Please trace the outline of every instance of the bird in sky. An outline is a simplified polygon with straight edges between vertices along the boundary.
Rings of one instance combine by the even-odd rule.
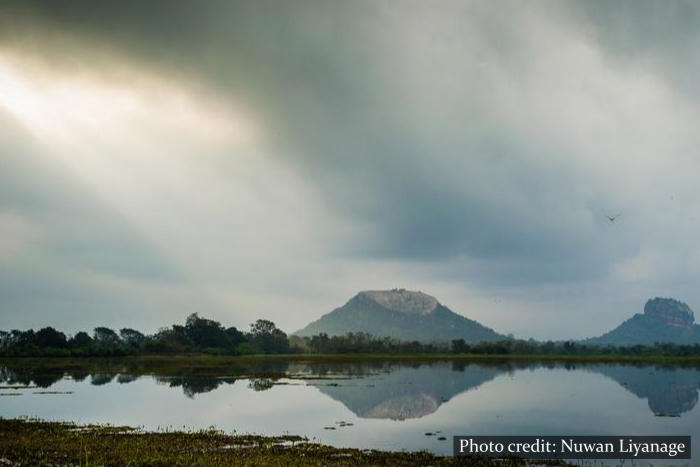
[[[613,216],[607,215],[606,214],[606,218],[611,222],[614,222],[621,214],[622,213],[618,213]]]

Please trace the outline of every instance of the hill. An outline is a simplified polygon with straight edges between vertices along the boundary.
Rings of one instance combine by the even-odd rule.
[[[325,333],[329,335],[343,335],[349,332],[364,332],[379,337],[391,337],[399,340],[428,342],[445,341],[462,338],[469,342],[496,341],[506,339],[506,337],[475,321],[455,313],[431,296],[420,292],[408,291],[404,289],[394,289],[387,291],[364,291],[357,294],[344,305],[323,316],[295,333],[300,336],[309,336]]]
[[[648,301],[645,305],[643,314],[638,313],[614,329],[599,337],[588,339],[587,343],[602,345],[633,345],[637,344],[650,345],[657,343],[692,344],[700,343],[700,326],[694,323],[694,314],[687,304],[673,299],[657,297]]]

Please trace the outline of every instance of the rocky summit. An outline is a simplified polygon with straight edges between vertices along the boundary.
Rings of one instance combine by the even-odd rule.
[[[657,343],[692,344],[700,344],[700,326],[694,323],[694,314],[688,305],[675,299],[658,297],[649,300],[645,305],[643,314],[639,313],[624,322],[616,328],[597,338],[587,339],[588,343],[603,345],[633,345],[637,344],[650,345]]]
[[[374,290],[359,292],[344,305],[323,316],[295,333],[300,336],[310,336],[322,333],[329,335],[342,335],[352,332],[363,332],[378,337],[389,337],[406,341],[436,342],[440,341],[445,342],[455,339],[464,339],[468,342],[485,342],[501,340],[507,338],[475,321],[453,312],[448,308],[438,302],[436,298],[419,291],[410,291],[402,289]]]
[[[424,315],[430,313],[435,310],[439,303],[436,298],[419,291],[408,291],[404,289],[394,289],[389,291],[365,291],[358,293],[361,295],[380,304],[390,310],[406,313]]]
[[[682,328],[689,328],[693,326],[694,322],[694,314],[687,304],[674,299],[662,298],[657,297],[648,301],[644,308],[644,314],[658,320],[667,325]]]

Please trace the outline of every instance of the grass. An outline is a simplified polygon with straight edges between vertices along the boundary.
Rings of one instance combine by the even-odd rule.
[[[256,360],[279,360],[309,362],[357,361],[378,360],[404,360],[427,361],[449,360],[472,361],[550,361],[573,362],[623,362],[676,363],[700,363],[700,356],[630,355],[610,355],[606,354],[592,355],[521,354],[460,354],[448,353],[414,354],[364,353],[351,354],[302,354],[280,355],[256,355],[237,357],[241,359]]]
[[[415,365],[429,364],[440,361],[458,363],[462,365],[473,363],[480,365],[518,368],[538,363],[546,366],[559,364],[572,365],[594,363],[620,363],[630,365],[652,364],[697,367],[700,359],[684,357],[591,355],[484,355],[462,354],[302,354],[235,356],[218,356],[203,354],[184,355],[149,355],[122,357],[56,358],[38,358],[32,357],[0,359],[0,365],[15,375],[5,386],[0,383],[0,392],[5,393],[17,384],[38,386],[45,388],[67,375],[80,381],[90,374],[110,376],[119,374],[137,376],[148,374],[174,378],[200,379],[229,377],[239,379],[277,378],[304,379],[339,379],[351,376],[338,374],[331,369],[333,365],[349,365],[360,373],[374,367],[379,368],[388,363]],[[298,365],[317,364],[320,371],[312,375],[298,373]]]
[[[573,362],[625,362],[658,363],[700,363],[700,356],[635,355],[605,354],[578,355],[546,354],[465,354],[443,353],[414,354],[370,353],[347,353],[343,354],[278,354],[230,356],[222,356],[205,354],[144,355],[120,357],[12,357],[0,358],[0,364],[20,361],[30,363],[34,361],[40,362],[45,366],[51,362],[55,362],[57,366],[64,367],[74,365],[82,366],[85,362],[126,361],[156,366],[160,365],[197,364],[231,365],[261,362],[334,362],[357,361],[392,360],[434,361],[444,360],[477,361],[550,361]]]
[[[225,434],[215,430],[195,431],[143,432],[130,427],[118,427],[103,425],[80,426],[72,423],[21,419],[0,419],[0,465],[37,465],[170,466],[218,466],[229,465],[252,466],[414,466],[418,465],[449,466],[465,465],[476,466],[511,466],[530,465],[525,461],[516,459],[500,460],[457,458],[433,455],[426,452],[392,452],[337,448],[310,442],[298,436],[265,437],[254,435]],[[561,461],[549,461],[543,465],[571,465]],[[543,461],[531,461],[542,466]]]

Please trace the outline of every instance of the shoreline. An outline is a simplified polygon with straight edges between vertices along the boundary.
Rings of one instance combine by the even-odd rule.
[[[218,430],[184,431],[143,431],[127,426],[93,425],[79,425],[72,422],[47,421],[34,419],[0,419],[0,463],[12,465],[132,465],[225,465],[356,466],[385,465],[398,466],[429,465],[438,466],[506,466],[541,465],[564,466],[573,465],[562,461],[521,460],[517,459],[459,458],[435,455],[425,451],[411,452],[400,452],[339,448],[312,442],[305,438],[293,435],[275,436],[264,436],[245,434],[226,434]]]
[[[128,361],[150,363],[168,362],[173,363],[218,363],[277,362],[334,362],[380,360],[389,361],[393,360],[434,361],[503,361],[609,363],[700,363],[700,356],[630,355],[611,355],[601,354],[589,355],[515,354],[464,354],[442,353],[428,354],[354,353],[332,354],[271,354],[249,355],[213,355],[202,353],[194,354],[152,354],[100,357],[96,356],[40,356],[0,357],[0,364],[7,362],[46,362],[69,363],[112,361]]]

